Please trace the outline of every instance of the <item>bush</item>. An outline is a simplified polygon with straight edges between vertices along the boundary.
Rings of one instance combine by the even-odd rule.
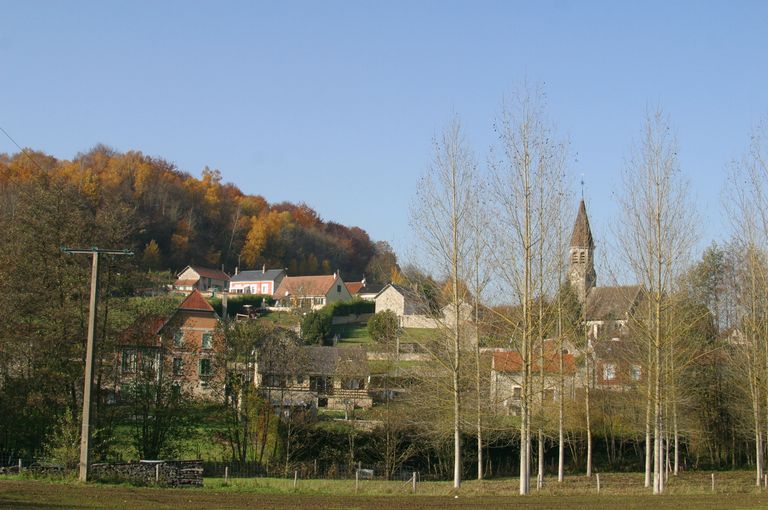
[[[251,305],[253,310],[261,308],[264,302],[268,307],[275,303],[271,296],[265,295],[234,295],[230,294],[228,297],[227,308],[227,316],[234,317],[237,313],[246,314],[244,305]],[[208,300],[211,305],[219,316],[222,316],[222,301],[219,293],[216,296]]]
[[[374,341],[381,342],[388,342],[394,340],[397,336],[399,332],[398,319],[397,315],[391,310],[386,310],[374,314],[368,321],[367,327],[369,335]]]
[[[332,327],[332,312],[327,307],[318,311],[310,311],[302,318],[301,325],[301,335],[305,343],[321,343],[330,336]]]
[[[358,315],[370,313],[374,313],[375,309],[375,302],[358,299],[354,299],[349,301],[342,301],[331,303],[324,308],[328,310],[331,316],[337,316]]]

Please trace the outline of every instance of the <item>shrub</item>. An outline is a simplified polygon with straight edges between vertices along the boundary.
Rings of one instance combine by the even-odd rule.
[[[388,342],[394,340],[397,336],[399,332],[398,319],[397,315],[391,310],[386,310],[374,314],[368,321],[367,327],[369,335],[374,341],[381,342]]]
[[[375,309],[375,302],[358,299],[354,299],[349,301],[340,301],[332,303],[324,308],[330,310],[330,314],[333,316],[359,315],[369,313],[374,313]]]
[[[301,335],[305,343],[322,343],[324,339],[330,336],[332,327],[332,317],[331,310],[325,308],[318,311],[310,311],[302,318],[301,325]]]

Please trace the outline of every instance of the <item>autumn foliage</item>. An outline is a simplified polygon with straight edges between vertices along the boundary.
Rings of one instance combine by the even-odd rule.
[[[235,185],[222,182],[221,172],[205,167],[199,179],[179,170],[170,162],[133,151],[120,153],[102,145],[70,160],[60,160],[40,152],[28,151],[10,156],[0,154],[0,187],[7,196],[13,194],[14,187],[42,178],[63,180],[76,188],[84,201],[95,210],[124,210],[132,229],[129,238],[141,264],[147,269],[179,269],[189,264],[223,267],[228,271],[266,266],[287,268],[290,275],[328,274],[340,268],[347,279],[382,273],[381,259],[394,256],[386,243],[374,244],[364,230],[324,221],[306,204],[281,203],[271,204],[260,195],[246,195]],[[373,262],[376,267],[367,272],[368,265]],[[389,253],[379,253],[377,249],[388,249]]]

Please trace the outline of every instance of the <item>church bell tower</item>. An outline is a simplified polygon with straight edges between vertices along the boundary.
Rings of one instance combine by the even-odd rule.
[[[581,199],[571,239],[568,278],[581,303],[584,303],[589,290],[596,286],[596,273],[594,267],[594,243],[588,219],[584,200]]]

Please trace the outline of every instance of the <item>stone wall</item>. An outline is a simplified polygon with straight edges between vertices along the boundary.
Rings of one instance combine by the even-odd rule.
[[[173,487],[201,487],[203,483],[203,468],[202,461],[194,460],[192,461],[145,461],[125,463],[111,463],[95,464],[91,466],[90,474],[93,480],[129,482],[141,485],[149,485],[156,484]]]

